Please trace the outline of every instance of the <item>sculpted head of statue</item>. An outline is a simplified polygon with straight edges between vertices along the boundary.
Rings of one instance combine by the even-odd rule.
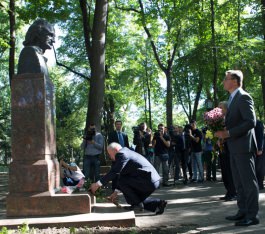
[[[41,51],[44,53],[46,49],[51,49],[55,40],[55,31],[53,25],[52,25],[45,20],[43,19],[37,19],[29,28],[26,34],[25,40],[23,43],[24,46],[36,46],[43,50]]]

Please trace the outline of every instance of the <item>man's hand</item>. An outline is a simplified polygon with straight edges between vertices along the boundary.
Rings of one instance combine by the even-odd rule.
[[[229,132],[226,130],[222,130],[224,131],[218,131],[214,133],[214,136],[220,138],[220,139],[224,139],[230,137]]]
[[[113,203],[114,204],[119,208],[123,207],[119,204],[117,195],[118,195],[119,192],[118,191],[114,191],[111,195],[107,197],[107,200]]]
[[[262,150],[258,150],[257,152],[257,156],[261,156],[263,151]]]
[[[117,200],[118,193],[119,192],[115,191],[108,197],[107,198],[108,200],[114,203],[118,201]]]
[[[95,195],[95,193],[100,186],[96,183],[92,183],[89,189],[93,195],[94,193]]]

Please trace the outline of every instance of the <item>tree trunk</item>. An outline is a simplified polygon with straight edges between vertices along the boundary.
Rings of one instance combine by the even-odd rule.
[[[11,81],[15,71],[15,0],[10,0],[9,7],[9,12],[8,10],[9,15],[10,31],[10,40],[9,45],[10,43],[9,56],[9,82],[11,86]]]
[[[94,123],[99,131],[101,131],[101,121],[103,113],[104,98],[105,76],[105,39],[107,19],[108,0],[96,0],[94,16],[92,31],[89,24],[89,19],[90,15],[87,15],[87,4],[86,0],[80,0],[80,7],[82,12],[84,36],[86,45],[85,46],[90,65],[91,73],[90,86],[88,98],[88,106],[86,122],[86,129],[90,123]]]
[[[265,60],[265,50],[264,48],[263,50],[263,58],[261,62],[262,62],[261,65],[261,82],[262,88],[263,102],[264,120],[265,118],[265,66],[264,68]],[[265,48],[265,0],[261,0],[262,12],[262,17],[263,33],[264,31],[263,37],[264,47]]]
[[[217,57],[217,49],[215,39],[215,15],[214,4],[214,0],[211,0],[211,22],[212,40],[212,44],[213,50],[212,48],[213,54],[213,71],[214,69],[213,76],[213,90],[214,92],[213,97],[215,106],[217,106],[218,102],[217,97],[217,78],[218,74]]]
[[[173,105],[172,84],[172,79],[170,69],[171,71],[171,67],[168,67],[168,71],[166,72],[167,86],[166,91],[167,89],[166,104],[166,119],[167,123],[166,123],[168,127],[172,126],[173,124]]]
[[[91,74],[89,97],[87,117],[87,123],[94,123],[99,131],[101,128],[101,121],[102,117],[104,96],[105,76],[105,38],[107,18],[108,0],[97,0],[96,3],[94,18],[93,24],[92,37],[92,44],[90,60]]]

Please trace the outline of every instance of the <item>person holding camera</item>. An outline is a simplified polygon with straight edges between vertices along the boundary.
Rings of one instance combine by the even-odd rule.
[[[154,165],[154,166],[159,174],[160,164],[162,164],[163,180],[162,186],[171,186],[168,184],[169,176],[169,169],[168,165],[169,155],[170,139],[169,135],[165,134],[165,128],[163,124],[159,124],[158,126],[158,130],[155,133],[153,140],[153,147],[155,152]]]
[[[99,158],[102,152],[104,145],[104,138],[102,134],[96,131],[96,127],[95,124],[90,124],[87,130],[82,143],[80,147],[84,150],[83,169],[86,179],[90,179],[92,182],[97,181],[100,177],[100,160]]]
[[[133,139],[133,144],[136,145],[135,151],[143,156],[148,159],[149,163],[150,161],[150,160],[148,152],[149,145],[151,141],[151,133],[150,135],[147,131],[147,124],[143,122],[139,126],[135,127],[133,127],[134,138]]]
[[[190,134],[191,126],[190,124],[186,124],[184,127],[180,127],[180,131],[183,139],[184,145],[184,156],[186,160],[186,163],[189,174],[189,178],[191,181],[193,174],[192,170],[191,149],[191,141]]]
[[[171,140],[170,144],[171,154],[172,159],[171,160],[174,164],[175,162],[174,182],[179,180],[180,170],[180,164],[182,169],[183,175],[183,183],[186,184],[187,184],[187,174],[186,172],[187,164],[184,149],[184,140],[182,136],[182,132],[180,132],[180,128],[177,126],[173,126],[169,131],[170,136]]]
[[[201,145],[202,137],[202,133],[198,128],[197,130],[197,125],[195,120],[191,120],[190,124],[191,126],[190,135],[191,143],[192,167],[193,171],[193,175],[192,182],[198,182],[200,183],[204,181],[204,175],[202,161],[202,143]]]

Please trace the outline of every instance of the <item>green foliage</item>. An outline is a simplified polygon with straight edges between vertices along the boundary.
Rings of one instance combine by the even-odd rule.
[[[70,227],[70,234],[74,234],[77,233],[77,229],[74,227]]]
[[[8,234],[8,229],[6,227],[2,227],[0,231],[0,234]]]
[[[19,233],[24,234],[30,233],[30,229],[27,223],[23,223],[22,226],[18,226],[17,231],[18,229]]]
[[[69,160],[74,157],[78,164],[82,156],[82,152],[80,146],[82,139],[86,112],[86,108],[85,108],[87,87],[83,86],[80,82],[73,82],[66,77],[55,69],[51,73],[55,87],[56,91],[56,115],[57,151],[57,155],[60,157],[64,156],[64,160]]]
[[[253,97],[258,118],[263,119],[264,115],[264,104],[261,98],[262,89],[261,82],[264,66],[264,28],[262,24],[262,10],[260,1],[241,0],[221,1],[214,1],[215,18],[215,44],[213,38],[211,26],[211,8],[210,1],[196,1],[192,0],[182,1],[164,0],[142,1],[144,9],[144,14],[140,14],[139,0],[118,0],[109,2],[108,15],[108,24],[106,38],[106,63],[105,100],[112,98],[114,105],[113,119],[121,118],[130,133],[130,127],[144,121],[148,121],[147,111],[150,107],[152,111],[152,126],[154,130],[159,122],[166,123],[166,101],[167,91],[165,83],[165,72],[158,64],[151,45],[152,40],[162,65],[166,68],[176,44],[176,54],[171,71],[173,88],[173,123],[183,125],[195,112],[199,124],[203,125],[202,114],[205,110],[203,105],[205,98],[213,98],[213,92],[217,94],[217,102],[227,100],[227,93],[223,89],[222,81],[226,70],[236,68],[242,69],[244,73],[244,87]],[[83,33],[82,18],[78,1],[72,1],[24,0],[20,5],[16,3],[16,49],[19,50],[24,38],[25,28],[38,17],[45,18],[58,27],[57,35],[60,34],[60,45],[56,52],[60,62],[89,77],[91,72],[86,52]],[[62,67],[57,67],[50,73],[56,88],[56,119],[57,151],[59,156],[80,158],[82,153],[79,147],[86,118],[89,84],[85,79],[78,77]],[[8,78],[8,55],[9,43],[8,0],[3,0],[0,6],[0,136],[0,159],[7,162],[10,157],[10,136],[11,132],[10,109],[10,90]],[[217,49],[217,89],[213,90],[214,65],[213,60],[213,49]],[[87,22],[92,30],[95,1],[88,1],[87,5],[90,16]],[[201,84],[202,88],[198,102],[198,111],[194,104]],[[148,39],[142,26],[148,27],[152,37]],[[107,101],[106,110],[112,111]],[[151,108],[147,103],[149,97],[151,101]],[[151,97],[146,96],[149,88]],[[114,7],[116,2],[119,9]]]

